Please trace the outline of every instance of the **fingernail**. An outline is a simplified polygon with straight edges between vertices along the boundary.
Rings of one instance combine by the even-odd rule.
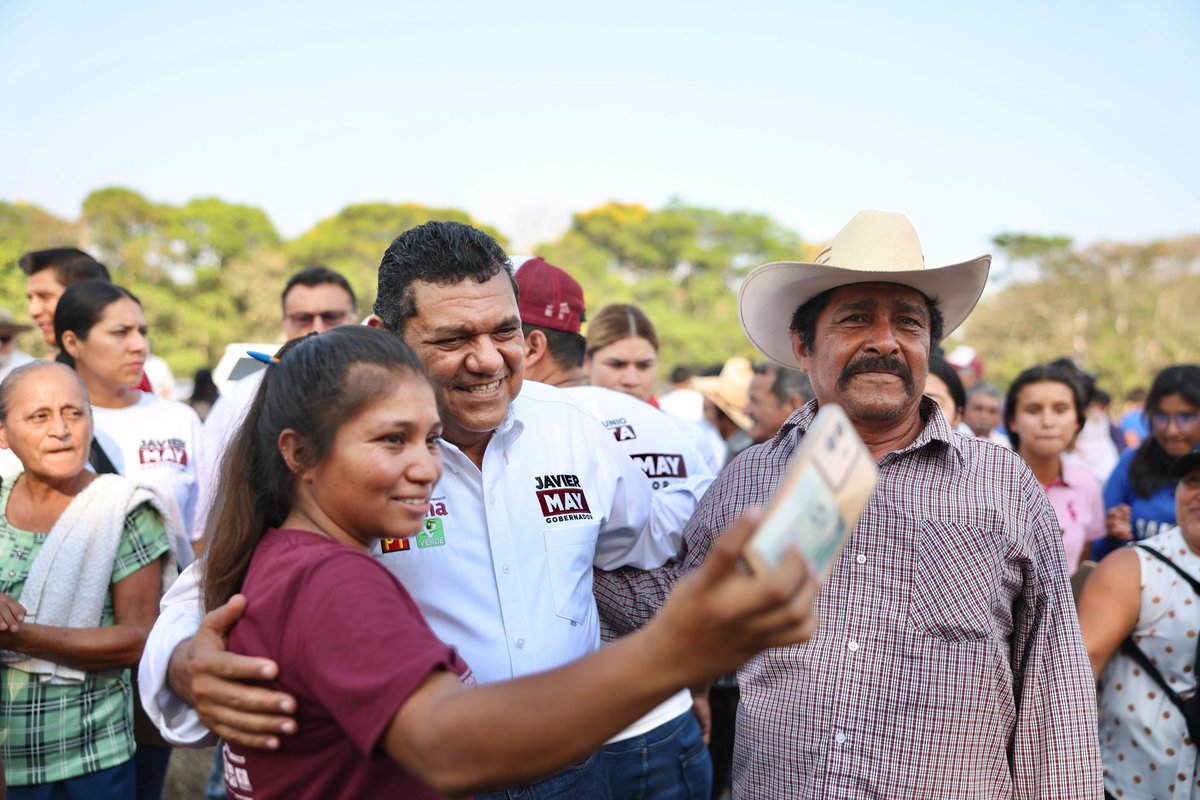
[[[279,747],[279,742],[276,738],[272,738],[267,741],[266,745],[267,749],[272,750],[277,750]]]

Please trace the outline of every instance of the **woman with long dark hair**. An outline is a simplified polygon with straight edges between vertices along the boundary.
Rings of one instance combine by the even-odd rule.
[[[1062,534],[1068,572],[1073,574],[1083,560],[1089,556],[1092,543],[1105,534],[1104,520],[1105,514],[1100,487],[1089,473],[1063,457],[1087,422],[1083,389],[1071,373],[1056,365],[1039,365],[1023,371],[1010,385],[1004,405],[1004,421],[1012,447],[1027,463],[1049,498],[1057,516]]]
[[[1185,364],[1166,367],[1155,378],[1145,400],[1145,413],[1152,433],[1137,448],[1124,452],[1104,487],[1106,511],[1107,538],[1096,543],[1092,555],[1097,559],[1128,542],[1148,538],[1176,523],[1174,495],[1175,482],[1170,473],[1175,460],[1189,453],[1200,441],[1200,365]]]
[[[90,461],[97,472],[119,474],[155,491],[166,507],[172,523],[172,549],[180,567],[194,560],[193,542],[200,537],[202,522],[200,473],[201,425],[198,415],[186,404],[139,390],[149,352],[148,328],[140,301],[126,289],[108,281],[86,280],[71,285],[59,300],[54,317],[55,334],[61,349],[57,360],[73,368],[87,387],[95,429]],[[139,800],[156,800],[161,796],[172,750],[139,712],[137,766]]]
[[[414,354],[394,334],[351,325],[284,345],[263,383],[222,464],[202,582],[204,606],[211,610],[228,603],[245,610],[229,639],[230,651],[274,660],[279,676],[266,684],[297,698],[297,730],[271,752],[226,745],[226,781],[232,793],[252,798],[424,798],[516,785],[580,760],[627,723],[683,687],[714,677],[763,646],[801,640],[812,632],[811,601],[815,589],[794,553],[775,575],[749,578],[735,567],[750,526],[742,522],[725,535],[698,573],[679,583],[659,617],[645,628],[587,658],[552,672],[464,691],[474,683],[467,663],[435,637],[403,585],[370,555],[380,539],[406,540],[421,531],[442,466],[435,390]]]
[[[73,284],[60,298],[53,323],[61,351],[57,359],[76,370],[87,388],[95,422],[95,441],[91,462],[98,472],[116,472],[155,489],[167,504],[176,528],[182,535],[171,543],[181,568],[194,559],[192,544],[202,532],[198,470],[201,424],[198,415],[186,404],[138,390],[148,352],[148,328],[140,301],[125,288],[107,281],[88,280]]]

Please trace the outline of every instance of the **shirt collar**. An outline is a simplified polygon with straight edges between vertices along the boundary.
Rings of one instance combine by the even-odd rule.
[[[952,429],[938,404],[928,397],[922,397],[920,404],[920,415],[925,423],[917,437],[907,447],[889,454],[885,458],[896,455],[903,455],[930,446],[954,453],[961,466],[965,463],[961,440]],[[814,399],[792,414],[769,443],[769,447],[774,448],[790,437],[806,433],[816,415],[818,408],[818,401]]]

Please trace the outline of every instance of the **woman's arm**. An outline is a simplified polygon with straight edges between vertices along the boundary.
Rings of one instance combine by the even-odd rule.
[[[0,633],[0,647],[82,670],[93,670],[135,666],[139,660],[146,637],[157,615],[161,580],[161,559],[157,559],[114,585],[113,590],[115,625],[90,628],[72,628],[34,624],[22,624]]]
[[[442,671],[429,676],[396,714],[382,742],[387,753],[442,792],[455,795],[526,782],[582,759],[614,734],[683,687],[697,684],[729,671],[765,647],[804,642],[816,628],[816,617],[811,607],[818,586],[799,553],[792,552],[777,571],[764,577],[746,575],[738,570],[738,555],[752,527],[744,517],[723,536],[701,568],[678,585],[660,614],[643,629],[586,658],[554,671],[468,691],[451,675]]]
[[[1130,549],[1116,551],[1102,560],[1089,576],[1080,597],[1078,610],[1081,629],[1095,678],[1099,680],[1104,669],[1121,644],[1135,630],[1140,608],[1140,565],[1137,551]]]

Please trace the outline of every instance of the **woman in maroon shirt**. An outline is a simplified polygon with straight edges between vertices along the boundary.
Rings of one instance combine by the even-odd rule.
[[[367,554],[378,538],[409,538],[421,529],[433,489],[442,472],[435,391],[414,354],[395,335],[363,327],[345,327],[285,345],[263,384],[223,463],[204,579],[204,605],[211,610],[244,593],[247,610],[229,640],[230,650],[276,660],[280,677],[270,685],[298,698],[297,731],[273,751],[226,748],[226,779],[231,798],[426,798],[521,784],[577,761],[672,693],[729,671],[762,648],[805,640],[816,627],[811,605],[817,587],[796,553],[773,575],[754,578],[738,570],[739,552],[753,525],[736,524],[697,573],[680,583],[659,617],[639,632],[579,662],[548,673],[472,690],[470,668],[432,633],[401,584]]]

